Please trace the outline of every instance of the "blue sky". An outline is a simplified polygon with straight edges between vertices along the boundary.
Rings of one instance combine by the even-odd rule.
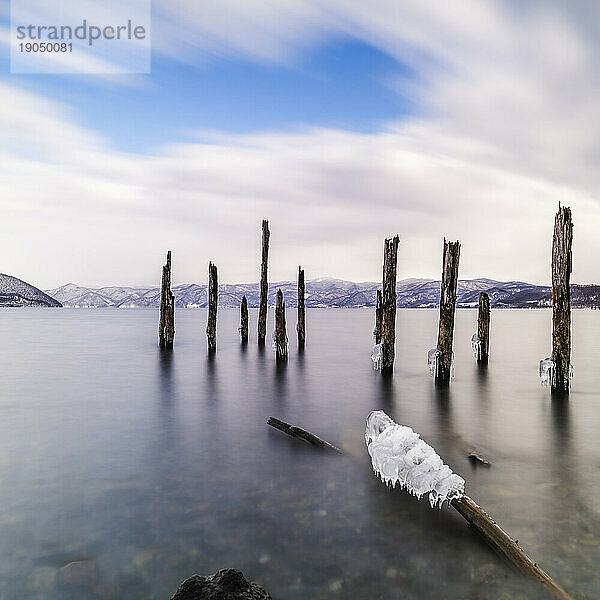
[[[117,76],[112,84],[84,75],[30,75],[12,76],[21,85],[54,100],[74,106],[83,126],[102,132],[116,149],[128,152],[146,153],[163,144],[195,140],[194,132],[211,131],[238,133],[265,131],[297,130],[309,126],[368,132],[378,131],[384,123],[411,113],[416,108],[391,85],[414,76],[409,68],[371,45],[346,37],[337,37],[307,52],[294,65],[262,64],[247,59],[213,56],[196,66],[155,54],[152,60],[152,74],[129,78]]]
[[[1,68],[0,93],[0,269],[50,289],[68,281],[89,285],[156,283],[167,248],[174,252],[174,282],[205,281],[208,260],[218,264],[222,282],[257,281],[260,221],[268,217],[272,229],[271,278],[292,279],[301,263],[309,278],[327,276],[370,281],[380,279],[383,237],[400,234],[399,277],[439,277],[442,238],[462,240],[461,276],[548,283],[552,223],[559,201],[572,206],[575,224],[574,281],[600,281],[594,257],[600,254],[600,172],[596,166],[600,150],[600,50],[597,40],[600,7],[595,3],[530,2],[525,12],[513,2],[378,0],[369,5],[353,0],[221,0],[212,4],[189,0],[153,0],[151,75],[105,77],[9,74],[7,21],[0,21]]]

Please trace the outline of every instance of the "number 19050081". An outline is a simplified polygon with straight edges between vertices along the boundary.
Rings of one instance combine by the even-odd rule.
[[[57,53],[59,52],[63,53],[72,52],[72,43],[61,43],[31,42],[20,43],[19,46],[21,52],[53,52]]]

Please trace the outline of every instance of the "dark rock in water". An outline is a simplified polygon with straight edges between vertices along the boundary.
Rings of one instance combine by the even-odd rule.
[[[201,576],[195,575],[184,581],[170,600],[272,600],[271,596],[262,588],[246,579],[242,572],[236,569],[223,569],[210,576]]]

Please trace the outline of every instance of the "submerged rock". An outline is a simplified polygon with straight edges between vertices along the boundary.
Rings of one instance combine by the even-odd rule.
[[[170,600],[272,600],[270,594],[256,584],[248,581],[240,570],[234,569],[223,569],[210,576],[201,576],[195,575],[184,581]]]

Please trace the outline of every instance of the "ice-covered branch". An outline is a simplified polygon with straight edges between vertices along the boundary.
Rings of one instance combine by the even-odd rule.
[[[365,437],[374,470],[384,482],[394,487],[398,485],[419,498],[428,493],[432,508],[437,504],[441,507],[444,501],[462,497],[464,493],[465,480],[453,472],[442,460],[432,447],[422,440],[419,435],[409,427],[398,425],[384,411],[372,411],[367,419]]]

